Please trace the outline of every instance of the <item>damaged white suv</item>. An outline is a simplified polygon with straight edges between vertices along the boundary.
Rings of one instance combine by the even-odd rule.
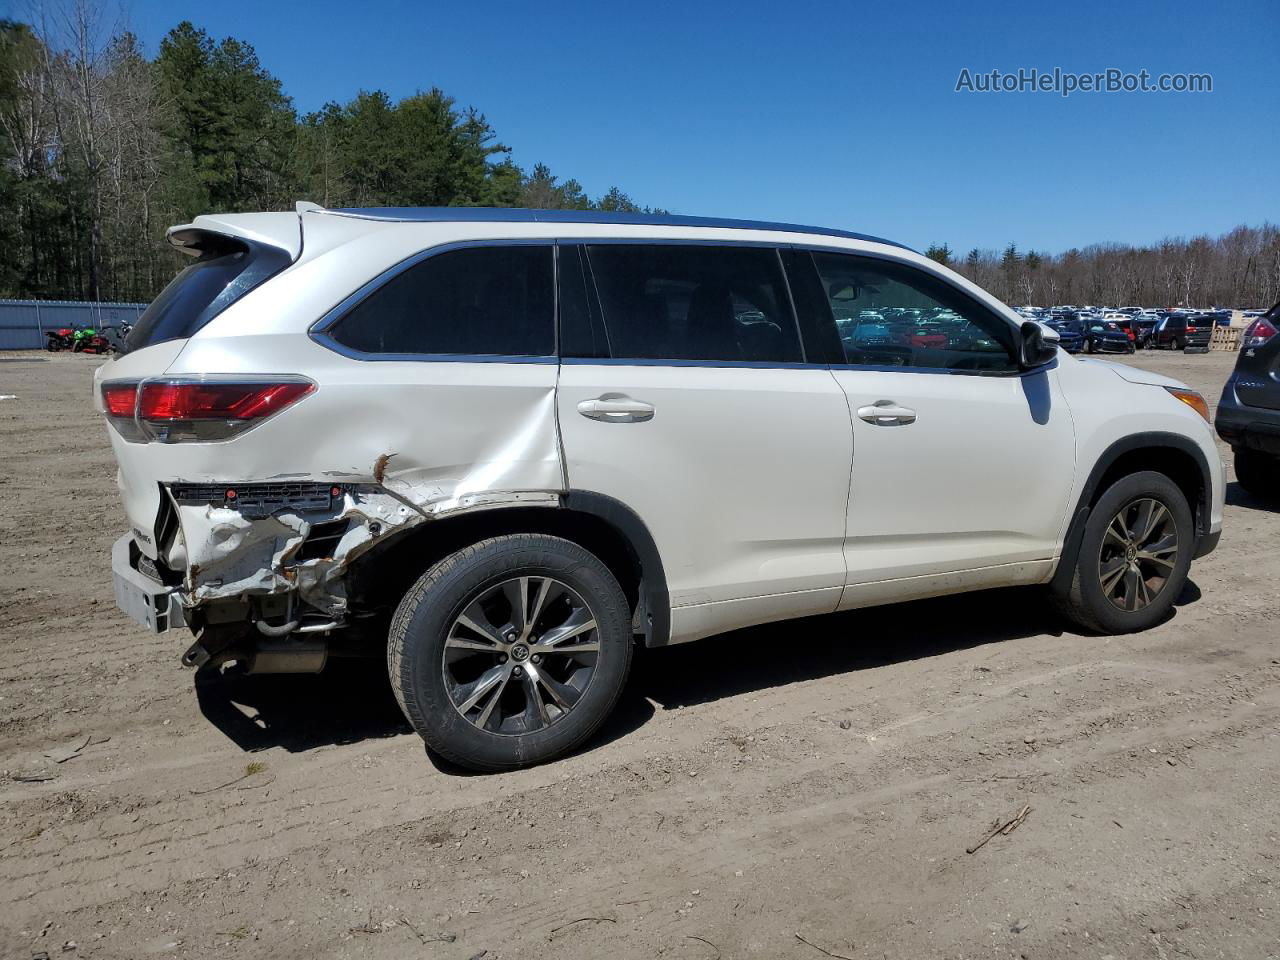
[[[546,760],[583,744],[609,714],[625,684],[635,642],[658,647],[758,623],[983,588],[1039,584],[1081,626],[1106,633],[1144,629],[1166,616],[1195,558],[1214,548],[1220,532],[1224,480],[1203,398],[1176,382],[1142,370],[1058,354],[1051,334],[940,265],[891,242],[848,233],[760,222],[486,209],[324,209],[300,203],[297,212],[205,216],[168,234],[194,260],[141,317],[124,352],[98,370],[95,399],[107,418],[130,528],[113,552],[116,595],[124,610],[157,632],[185,626],[196,635],[185,662],[266,672],[317,671],[332,657],[386,652],[392,685],[411,723],[441,756],[489,771]]]

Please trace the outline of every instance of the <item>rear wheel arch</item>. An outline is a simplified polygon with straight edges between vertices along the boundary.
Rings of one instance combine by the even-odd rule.
[[[1183,493],[1191,510],[1196,538],[1203,538],[1208,532],[1209,495],[1212,488],[1211,473],[1203,451],[1189,438],[1174,433],[1144,432],[1124,437],[1111,444],[1095,462],[1078,499],[1064,542],[1062,553],[1050,584],[1052,591],[1063,596],[1069,590],[1085,529],[1092,508],[1109,487],[1124,476],[1143,471],[1154,471],[1169,477]]]
[[[357,560],[349,576],[349,594],[358,600],[394,606],[425,570],[456,551],[490,538],[512,534],[543,534],[563,538],[591,552],[605,564],[623,589],[633,614],[640,615],[635,627],[648,647],[668,644],[671,630],[669,596],[663,565],[652,535],[637,514],[620,501],[602,494],[575,490],[562,494],[559,507],[502,507],[473,511],[420,524]]]

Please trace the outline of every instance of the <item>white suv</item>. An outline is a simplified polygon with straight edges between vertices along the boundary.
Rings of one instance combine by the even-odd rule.
[[[1019,316],[975,285],[908,249],[873,237],[782,224],[559,211],[436,209],[327,210],[301,203],[297,212],[205,216],[168,234],[194,260],[141,317],[124,352],[98,370],[95,398],[108,421],[131,532],[117,542],[112,562],[120,606],[157,632],[185,625],[196,635],[185,662],[263,672],[317,671],[333,656],[386,652],[393,687],[411,723],[441,756],[490,771],[549,759],[581,745],[610,713],[625,683],[635,641],[658,647],[764,622],[989,587],[1040,585],[1081,626],[1104,633],[1144,629],[1167,615],[1193,560],[1217,544],[1224,482],[1203,398],[1176,382],[1141,370],[1058,354],[1051,329]]]

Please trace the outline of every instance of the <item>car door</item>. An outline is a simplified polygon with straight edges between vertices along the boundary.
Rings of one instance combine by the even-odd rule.
[[[872,309],[889,316],[905,309],[929,315],[946,334],[946,346],[901,335],[885,346],[869,347],[842,337],[843,361],[832,369],[851,406],[854,454],[845,546],[848,585],[841,606],[935,594],[976,587],[1035,582],[1048,576],[1064,525],[1074,473],[1074,429],[1053,368],[1023,374],[1017,366],[1014,325],[939,275],[907,262],[814,250],[811,267],[827,303],[839,309]]]
[[[672,640],[683,640],[756,622],[835,610],[845,579],[843,545],[852,443],[845,396],[823,363],[806,363],[777,250],[763,245],[597,243],[560,246],[562,364],[556,400],[569,488],[611,496],[636,513],[652,535],[661,556],[672,605]]]

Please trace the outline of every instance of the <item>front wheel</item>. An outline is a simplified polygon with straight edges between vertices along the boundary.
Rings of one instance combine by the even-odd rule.
[[[531,765],[567,754],[592,736],[612,711],[624,687],[631,662],[633,642],[627,600],[609,569],[594,555],[570,541],[551,536],[522,534],[487,539],[457,552],[431,568],[404,597],[395,614],[389,635],[388,664],[392,687],[409,722],[432,749],[451,762],[474,770],[495,771]]]
[[[1120,634],[1148,629],[1164,618],[1184,586],[1195,547],[1195,532],[1191,510],[1181,489],[1163,474],[1145,470],[1119,479],[1106,490],[1090,511],[1069,588],[1058,601],[1064,614],[1085,629],[1104,634]]]

